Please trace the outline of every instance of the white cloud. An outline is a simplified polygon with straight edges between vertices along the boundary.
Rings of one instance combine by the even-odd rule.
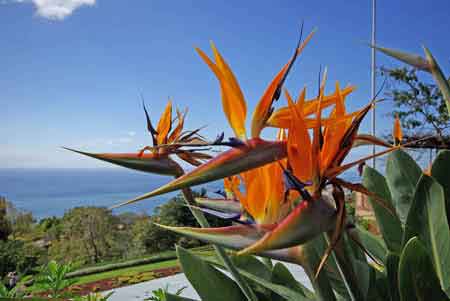
[[[134,137],[136,134],[137,133],[133,131],[129,131],[128,134],[130,137]]]
[[[35,6],[37,15],[46,18],[54,20],[62,20],[66,17],[70,15],[77,9],[83,6],[93,6],[96,2],[96,0],[27,0],[14,0],[20,3],[25,3],[32,2]]]

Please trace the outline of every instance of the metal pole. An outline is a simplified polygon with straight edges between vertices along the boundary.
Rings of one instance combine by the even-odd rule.
[[[375,49],[373,46],[371,49],[371,97],[372,101],[375,97],[376,83],[375,70],[376,72],[376,54]],[[371,44],[376,46],[376,0],[372,0],[372,21],[371,40]],[[372,127],[371,132],[374,137],[376,133],[376,118],[375,105],[372,110]],[[376,166],[376,158],[372,158],[372,167],[375,168]],[[376,148],[373,144],[372,150],[373,156],[376,152]]]

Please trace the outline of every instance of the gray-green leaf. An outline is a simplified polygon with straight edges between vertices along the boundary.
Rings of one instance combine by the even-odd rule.
[[[388,249],[394,252],[400,252],[401,246],[403,231],[399,217],[394,213],[388,210],[369,197],[369,201],[370,201],[376,217],[379,228]],[[384,200],[388,205],[392,205],[391,194],[385,179],[381,174],[374,169],[366,165],[363,172],[363,185],[370,191],[376,194]]]
[[[396,209],[402,223],[405,223],[415,190],[418,181],[422,173],[421,169],[411,157],[407,153],[402,150],[396,150],[388,156],[386,167],[386,178],[390,191],[391,191],[392,201]]]
[[[190,252],[182,248],[177,246],[177,254],[184,272],[186,276],[201,298],[202,300],[221,301],[240,301],[246,299],[235,282],[220,271]]]
[[[406,244],[401,255],[399,265],[399,275],[398,279],[399,283],[400,300],[404,301],[425,300],[447,300],[447,297],[440,287],[439,283],[426,249],[422,242],[417,237],[413,237]]]
[[[405,234],[404,241],[406,242],[414,236],[418,236],[425,246],[431,256],[431,259],[442,288],[449,294],[450,290],[450,233],[445,210],[445,202],[443,189],[439,183],[433,178],[424,174],[419,181],[415,195],[405,227]]]

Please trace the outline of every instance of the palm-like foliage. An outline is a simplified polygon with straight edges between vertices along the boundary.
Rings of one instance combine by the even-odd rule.
[[[185,273],[201,297],[206,300],[276,299],[301,300],[321,299],[326,300],[349,299],[356,300],[403,299],[420,298],[428,294],[444,300],[450,292],[450,269],[445,254],[450,251],[450,238],[446,213],[449,207],[448,181],[443,171],[450,161],[444,152],[430,170],[431,176],[422,175],[421,171],[401,149],[408,145],[402,144],[402,131],[397,119],[393,125],[394,146],[376,137],[359,133],[359,127],[376,100],[369,101],[367,105],[353,112],[347,112],[345,102],[353,87],[341,88],[337,82],[334,93],[325,96],[326,71],[316,97],[306,101],[306,88],[295,101],[286,89],[285,94],[288,105],[275,111],[274,102],[280,98],[283,84],[293,64],[311,38],[311,33],[302,44],[297,45],[293,55],[269,84],[253,113],[249,139],[245,126],[247,106],[236,76],[218,50],[212,43],[214,61],[198,48],[197,51],[218,79],[221,91],[223,110],[236,136],[225,141],[221,135],[211,143],[197,136],[197,131],[181,134],[185,115],[177,111],[178,124],[172,132],[171,103],[167,106],[155,130],[147,115],[147,125],[154,144],[144,148],[135,156],[142,161],[147,150],[156,162],[173,154],[198,167],[186,174],[173,172],[178,178],[154,191],[117,205],[129,204],[169,192],[220,179],[225,181],[224,199],[205,198],[188,201],[193,213],[201,222],[202,228],[160,227],[238,251],[233,263],[221,252],[223,262],[201,260],[179,247],[178,255]],[[383,240],[357,228],[346,216],[344,188],[369,195],[379,225]],[[364,183],[350,183],[339,177],[342,173],[372,158],[396,151],[388,160],[387,180],[373,169],[364,168]],[[447,96],[448,83],[442,81],[443,75],[430,53],[426,50],[427,60],[381,48],[385,52],[432,73]],[[299,264],[304,268],[314,288],[314,293],[298,283],[282,265],[264,264],[249,254],[254,254]],[[353,148],[373,143],[387,149],[347,164],[346,158]],[[197,215],[202,211],[235,220],[231,227],[209,228],[202,215]],[[186,150],[185,147],[211,147],[223,144],[232,148],[201,164],[210,157],[197,149]],[[260,134],[265,127],[280,128],[279,138],[271,141],[261,139]],[[235,281],[210,265],[229,268]],[[180,297],[167,295],[168,300],[184,300]],[[253,290],[244,283],[243,277],[252,284]],[[367,256],[372,257],[373,263],[368,263]]]

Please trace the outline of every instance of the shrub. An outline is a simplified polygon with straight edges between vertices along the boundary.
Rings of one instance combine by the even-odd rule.
[[[27,246],[24,242],[16,240],[10,240],[8,241],[0,241],[0,278],[4,277],[7,273],[12,271],[16,271],[20,274],[31,272],[32,269],[37,266],[38,258],[30,253],[32,247]]]

